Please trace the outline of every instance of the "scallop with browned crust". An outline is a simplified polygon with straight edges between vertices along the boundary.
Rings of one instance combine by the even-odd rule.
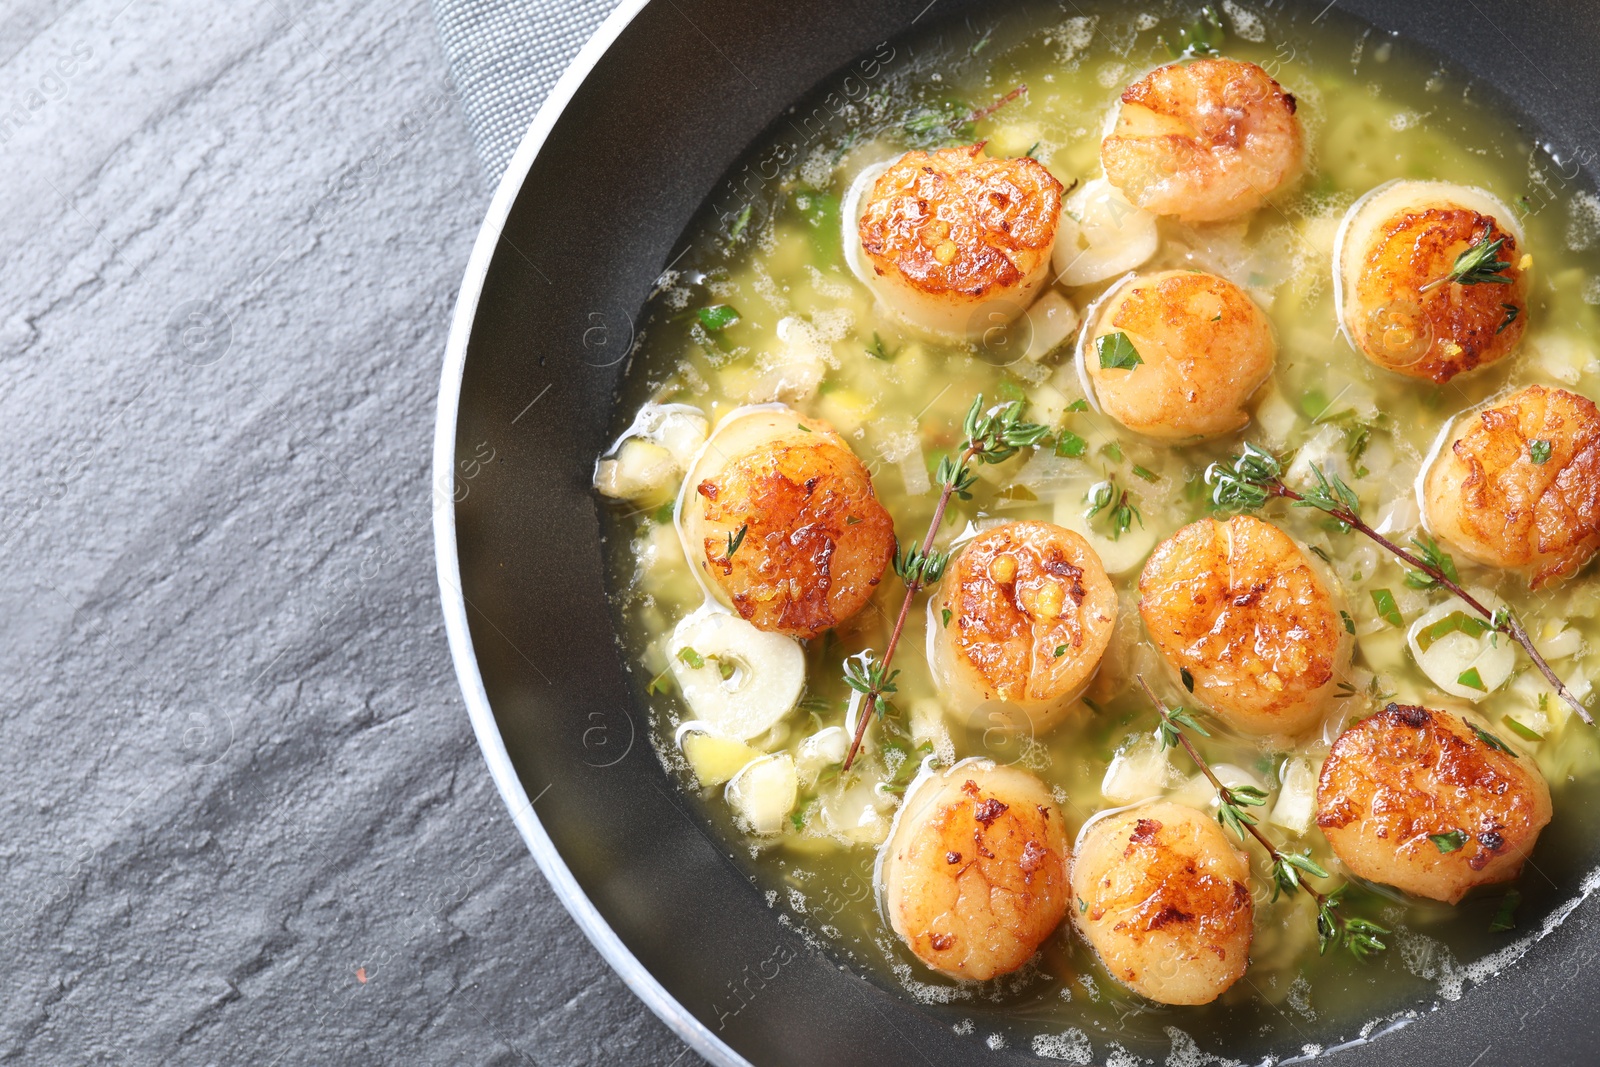
[[[1525,571],[1535,589],[1574,575],[1600,549],[1600,412],[1591,400],[1568,391],[1533,385],[1467,416],[1454,429],[1423,479],[1425,516],[1431,529],[1468,557],[1489,565]]]
[[[1517,755],[1493,734],[1450,712],[1394,703],[1345,731],[1335,742],[1322,769],[1317,794],[1317,822],[1343,864],[1354,874],[1424,897],[1455,903],[1472,887],[1515,879],[1552,813],[1549,787],[1531,758]]]
[[[1170,270],[1131,278],[1110,291],[1095,307],[1080,341],[1082,361],[1099,405],[1118,422],[1139,433],[1162,439],[1207,438],[1242,429],[1250,419],[1247,402],[1272,373],[1278,347],[1269,319],[1242,289],[1220,276],[1191,270]]]
[[[1022,312],[1049,280],[1051,258],[1062,201],[1063,186],[1034,158],[992,159],[977,144],[907,153],[878,177],[864,198],[857,226],[874,290],[884,303],[914,325],[945,335],[976,336]]]
[[[933,670],[947,697],[981,726],[1003,709],[1021,712],[1035,731],[1049,728],[1091,679],[1110,640],[1116,617],[1117,595],[1097,555],[1085,539],[1073,531],[1044,522],[1026,521],[995,526],[968,543],[947,569],[934,608],[939,618],[930,635]]]
[[[1102,142],[1100,155],[1107,178],[1141,209],[1198,222],[1233,218],[1257,208],[1301,172],[1305,151],[1294,98],[1257,64],[1222,57],[1160,66],[1123,91],[1114,127]]]
[[[1246,856],[1234,848],[1217,823],[1191,808],[1168,802],[1153,802],[1090,822],[1079,838],[1071,870],[1075,922],[1112,976],[1139,994],[1166,1004],[1193,1005],[1210,1003],[1236,981],[1247,968],[1253,935],[1253,903],[1249,889],[1250,869]]]
[[[1048,788],[1031,773],[971,758],[925,780],[907,796],[883,851],[880,869],[884,905],[893,928],[917,957],[930,967],[957,978],[986,979],[1021,968],[1059,925],[1067,908],[1069,846],[1063,817]]]
[[[702,449],[685,483],[679,506],[686,553],[701,570],[712,590],[758,628],[801,638],[810,638],[850,618],[869,601],[894,551],[893,521],[875,495],[869,474],[845,442],[828,424],[780,407],[762,407],[726,419]]]
[[[1517,347],[1527,326],[1527,273],[1532,260],[1523,251],[1521,231],[1508,207],[1485,191],[1444,182],[1402,181],[1379,187],[1353,206],[1340,230],[1335,251],[1337,302],[1341,325],[1353,345],[1375,364],[1407,376],[1443,383],[1460,374],[1494,363]]]
[[[1224,522],[1206,518],[1180,529],[1156,548],[1140,576],[1140,611],[1154,644],[1174,670],[1187,673],[1194,695],[1233,727],[1250,734],[1288,736],[1304,733],[1321,719],[1336,691],[1339,670],[1349,661],[1350,635],[1342,617],[1344,599],[1294,539],[1273,525],[1251,516],[1236,516]]]

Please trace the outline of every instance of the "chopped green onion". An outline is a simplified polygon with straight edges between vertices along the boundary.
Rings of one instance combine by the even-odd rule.
[[[1379,615],[1393,626],[1399,628],[1404,627],[1404,620],[1392,592],[1387,588],[1372,590],[1371,595],[1376,609]]]

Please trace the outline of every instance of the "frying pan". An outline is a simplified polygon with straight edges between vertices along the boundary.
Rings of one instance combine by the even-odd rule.
[[[589,486],[594,460],[616,431],[622,378],[639,308],[681,248],[685,228],[753,141],[795,117],[788,110],[825,78],[911,26],[1004,18],[1002,7],[953,0],[813,0],[805,5],[628,0],[581,52],[532,125],[494,196],[460,290],[443,371],[434,454],[436,556],[449,641],[472,724],[498,789],[541,868],[588,937],[635,992],[706,1059],[718,1065],[1037,1063],[1024,1030],[1009,1031],[1003,1011],[919,1004],[809,944],[753,884],[749,871],[708,828],[648,744],[646,712],[616,640],[599,506]],[[1599,878],[1560,887],[1572,911],[1507,971],[1452,1001],[1403,1003],[1406,1014],[1356,1033],[1329,1034],[1302,1020],[1303,1040],[1208,1050],[1254,1061],[1326,1054],[1340,1064],[1595,1064],[1600,1043],[1600,924],[1587,893]],[[1583,187],[1600,137],[1600,80],[1594,79],[1600,0],[1492,6],[1488,0],[1389,2],[1272,4],[1301,26],[1320,18],[1357,18],[1437,52],[1526,122],[1566,180]],[[1118,1045],[1159,1063],[1167,1053],[1115,1033],[1092,1033],[1097,1064]],[[1574,872],[1600,867],[1600,847],[1572,859]]]

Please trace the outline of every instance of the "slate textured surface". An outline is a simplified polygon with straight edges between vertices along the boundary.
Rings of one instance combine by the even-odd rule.
[[[489,192],[423,0],[10,0],[0,7],[0,522],[0,657],[0,905],[3,909],[0,1061],[28,1063],[377,1063],[688,1064],[698,1062],[606,969],[549,891],[495,796],[469,731],[447,656],[432,568],[427,461],[438,372],[454,293]]]

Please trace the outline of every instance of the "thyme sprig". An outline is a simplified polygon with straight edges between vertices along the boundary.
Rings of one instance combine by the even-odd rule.
[[[981,393],[974,400],[963,421],[964,439],[955,455],[942,458],[936,473],[941,489],[929,527],[920,547],[895,548],[894,568],[906,585],[906,593],[882,658],[849,659],[845,668],[845,681],[861,698],[862,706],[851,744],[841,770],[848,771],[859,751],[867,726],[874,715],[883,716],[887,705],[883,695],[894,691],[893,681],[898,672],[889,669],[917,593],[941,579],[949,559],[948,553],[935,551],[934,544],[952,495],[967,500],[977,477],[973,464],[996,464],[1040,443],[1049,433],[1049,427],[1023,420],[1024,402],[1014,401],[985,409]]]
[[[1465,285],[1486,284],[1509,284],[1514,280],[1503,272],[1511,266],[1510,262],[1499,259],[1499,253],[1505,243],[1505,237],[1490,240],[1490,231],[1486,231],[1476,242],[1458,255],[1450,271],[1422,287],[1421,292],[1425,293],[1441,285],[1453,282]]]
[[[1412,568],[1405,580],[1414,588],[1443,587],[1482,617],[1493,631],[1506,635],[1522,647],[1549,685],[1587,724],[1594,724],[1591,715],[1540,653],[1520,620],[1506,608],[1490,609],[1462,587],[1453,559],[1430,538],[1413,539],[1416,553],[1400,546],[1381,534],[1361,518],[1356,494],[1336,473],[1329,478],[1317,465],[1310,465],[1317,484],[1300,493],[1288,487],[1283,480],[1282,464],[1271,454],[1247,442],[1242,453],[1226,463],[1213,463],[1205,473],[1206,484],[1211,487],[1213,504],[1221,510],[1240,512],[1261,510],[1272,498],[1288,499],[1293,507],[1310,507],[1326,513],[1345,528],[1360,532]]]
[[[1223,827],[1233,831],[1242,843],[1250,836],[1265,850],[1271,863],[1270,874],[1273,884],[1273,900],[1302,891],[1316,901],[1319,953],[1325,955],[1330,948],[1342,946],[1362,960],[1388,947],[1380,938],[1391,933],[1386,928],[1363,918],[1346,916],[1339,911],[1340,899],[1347,886],[1343,885],[1325,894],[1306,881],[1307,876],[1324,879],[1332,876],[1307,854],[1282,851],[1267,838],[1246,808],[1263,807],[1268,795],[1255,786],[1225,786],[1187,736],[1187,729],[1210,736],[1185,708],[1169,709],[1140,675],[1136,679],[1160,716],[1158,732],[1163,747],[1181,747],[1217,792],[1219,806],[1216,818]]]

